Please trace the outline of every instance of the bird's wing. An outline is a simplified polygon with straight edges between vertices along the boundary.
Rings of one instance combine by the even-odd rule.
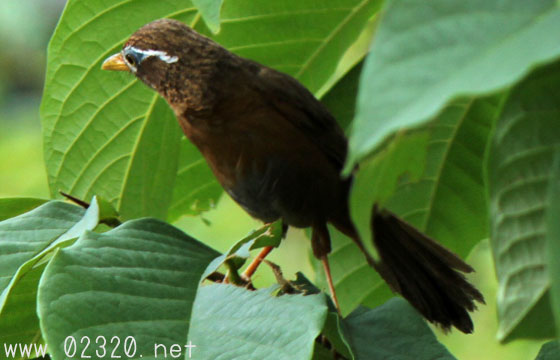
[[[257,90],[268,95],[263,97],[268,103],[267,105],[272,107],[296,128],[304,134],[309,141],[314,143],[336,168],[338,170],[342,170],[347,152],[347,141],[342,129],[323,104],[318,101],[305,87],[292,77],[269,68],[260,66],[256,83]]]

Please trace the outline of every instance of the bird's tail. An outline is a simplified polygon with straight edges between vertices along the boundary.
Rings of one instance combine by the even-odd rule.
[[[473,325],[469,312],[476,309],[475,300],[484,304],[484,299],[481,293],[465,279],[464,273],[471,273],[473,269],[456,255],[422,233],[387,210],[378,210],[376,206],[373,213],[372,223],[374,242],[380,258],[380,262],[376,262],[365,250],[355,231],[348,232],[348,226],[339,227],[340,223],[332,222],[335,226],[352,237],[363,251],[370,264],[375,268],[394,291],[399,293],[411,303],[427,320],[440,326],[445,330],[449,330],[452,325],[464,333],[472,333]]]

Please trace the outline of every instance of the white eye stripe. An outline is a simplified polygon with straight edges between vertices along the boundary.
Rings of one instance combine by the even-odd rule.
[[[169,56],[165,51],[155,50],[144,50],[140,49],[130,46],[129,46],[124,49],[124,52],[131,50],[137,54],[141,54],[143,59],[147,57],[155,56],[156,57],[160,59],[160,60],[169,64],[174,63],[178,61],[178,57],[176,56]]]

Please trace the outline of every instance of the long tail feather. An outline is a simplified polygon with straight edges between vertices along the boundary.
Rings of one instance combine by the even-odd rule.
[[[380,257],[381,262],[375,262],[364,249],[362,244],[349,220],[341,222],[333,221],[333,224],[343,232],[352,237],[365,254],[368,261],[380,274],[392,289],[400,294],[410,302],[427,320],[440,326],[447,331],[453,326],[465,333],[472,333],[473,325],[469,312],[476,310],[476,302],[485,303],[481,293],[471,284],[467,281],[463,273],[469,273],[475,271],[456,255],[444,247],[420,232],[387,210],[379,210],[375,206],[372,219],[372,225],[375,245]]]

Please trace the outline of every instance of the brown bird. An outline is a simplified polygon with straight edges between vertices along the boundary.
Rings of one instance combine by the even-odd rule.
[[[329,223],[354,240],[366,257],[370,265],[376,269],[393,290],[401,294],[428,320],[447,330],[453,326],[466,333],[472,332],[473,325],[468,312],[476,308],[475,301],[484,302],[482,294],[466,280],[462,273],[473,272],[472,268],[455,255],[388,211],[374,208],[372,220],[375,242],[380,258],[378,263],[366,252],[349,215],[348,199],[352,178],[342,178],[340,174],[347,154],[347,139],[332,115],[311,93],[294,78],[252,61],[233,54],[212,40],[203,36],[179,21],[164,19],[147,24],[134,33],[124,45],[122,51],[107,59],[101,68],[108,70],[129,71],[165,98],[174,112],[185,134],[199,149],[224,189],[252,216],[268,223],[280,219],[289,226],[312,228],[312,246],[314,255],[324,263],[333,300],[337,303],[326,256],[330,251]]]

